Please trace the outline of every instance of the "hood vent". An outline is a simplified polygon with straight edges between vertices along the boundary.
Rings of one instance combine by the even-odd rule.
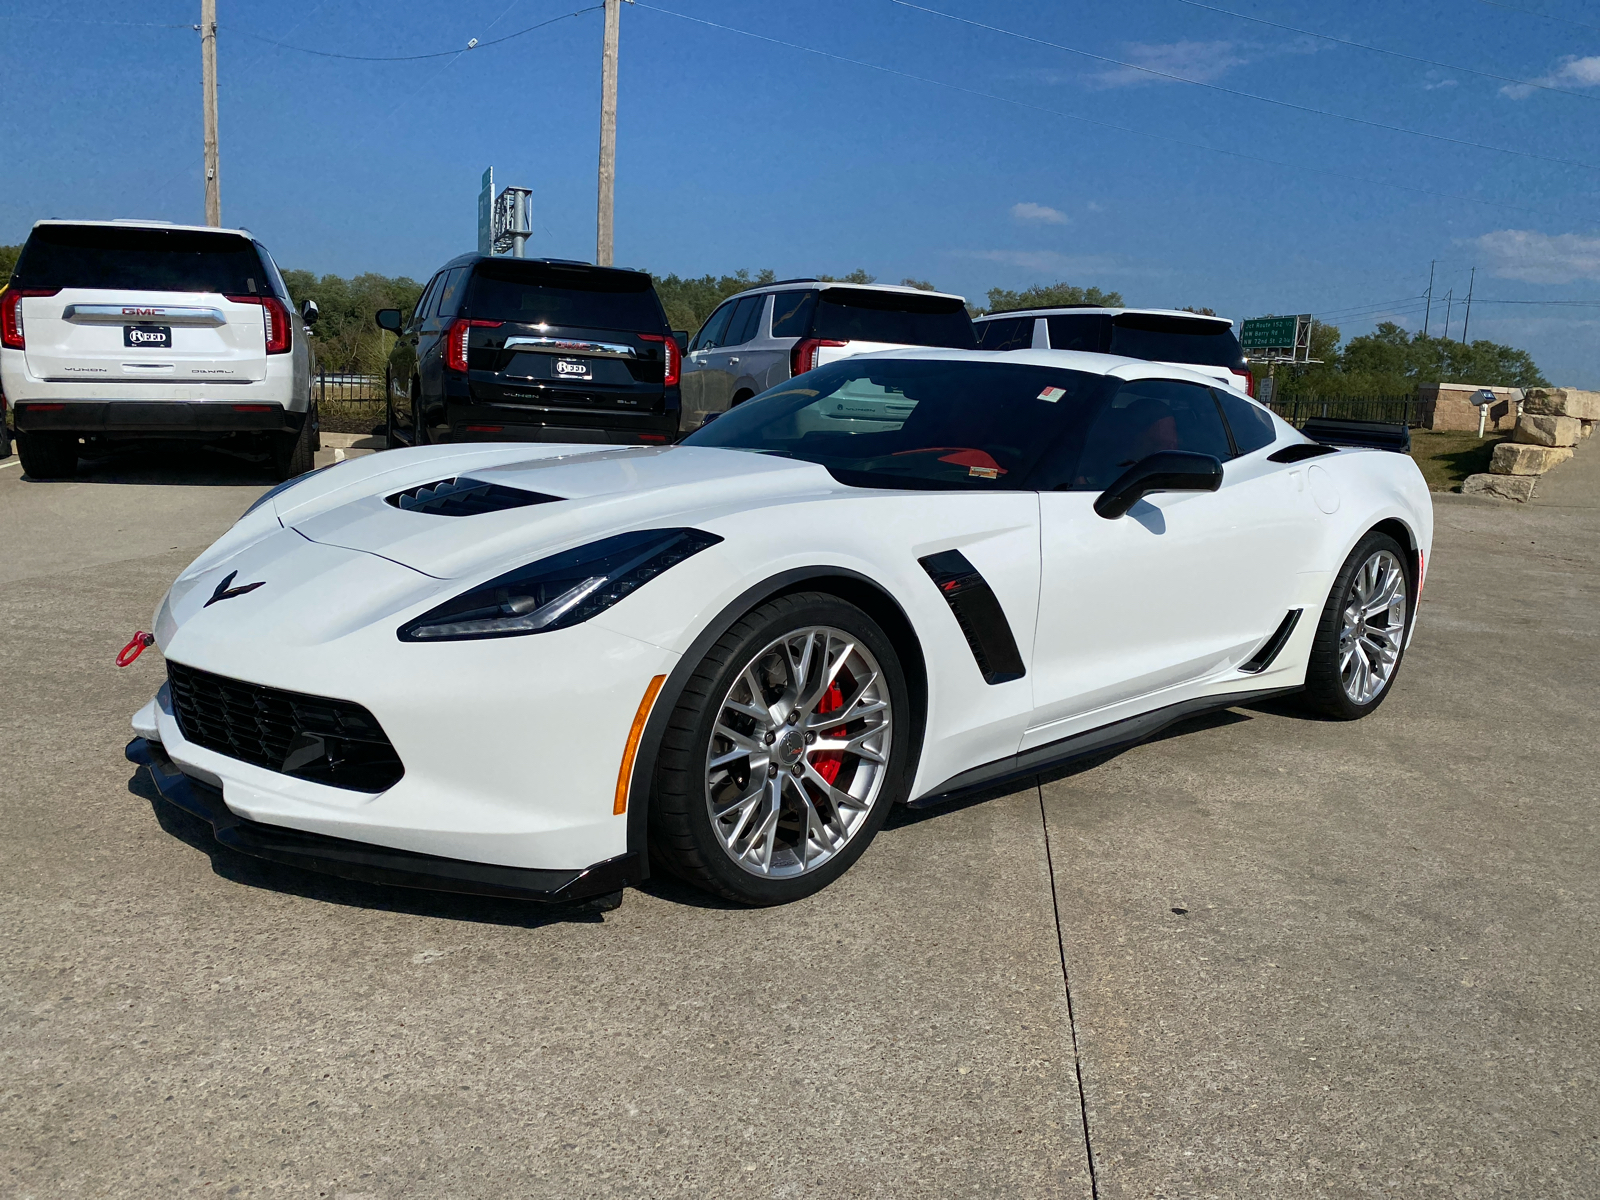
[[[561,498],[468,478],[452,478],[412,488],[386,497],[388,503],[403,510],[443,516],[462,517],[557,501]]]

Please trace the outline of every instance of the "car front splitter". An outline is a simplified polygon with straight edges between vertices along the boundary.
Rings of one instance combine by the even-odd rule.
[[[125,752],[130,762],[147,768],[163,800],[209,823],[219,844],[248,855],[351,880],[425,890],[549,903],[572,903],[615,892],[641,879],[637,855],[627,854],[582,869],[556,870],[513,867],[433,856],[253,821],[233,813],[225,804],[220,790],[183,773],[159,744],[140,737],[129,742]]]

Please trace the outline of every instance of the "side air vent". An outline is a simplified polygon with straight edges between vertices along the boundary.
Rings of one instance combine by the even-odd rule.
[[[462,517],[556,501],[561,498],[468,478],[452,478],[406,490],[386,497],[388,503],[403,510],[443,516]]]
[[[1297,609],[1289,611],[1273,634],[1255,653],[1249,660],[1240,666],[1241,671],[1249,673],[1259,673],[1269,667],[1284,647],[1294,630],[1303,610]]]
[[[923,557],[919,561],[949,605],[965,637],[981,674],[987,684],[994,685],[1023,678],[1025,670],[1011,630],[1000,603],[987,582],[965,556],[955,549]]]
[[[1276,451],[1268,456],[1269,461],[1280,463],[1293,463],[1320,456],[1337,452],[1338,447],[1319,443],[1299,443],[1288,446]]]

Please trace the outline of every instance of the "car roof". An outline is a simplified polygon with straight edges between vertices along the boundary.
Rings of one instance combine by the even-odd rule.
[[[1139,308],[1081,305],[1043,306],[991,312],[973,318],[974,324],[998,317],[1069,315],[1105,315],[1112,316],[1131,314],[1168,317],[1204,323],[1224,323],[1231,328],[1234,322],[1229,318],[1191,312],[1179,309]]]
[[[628,274],[649,274],[636,268],[622,267],[599,267],[589,261],[548,257],[517,258],[509,255],[484,255],[477,252],[469,252],[457,256],[444,264],[431,274],[436,275],[441,271],[464,265],[472,265],[484,261],[536,263],[549,265],[571,267],[581,267],[595,272],[610,271]]]
[[[36,221],[33,228],[44,226],[94,227],[148,229],[166,231],[185,231],[230,234],[253,240],[254,236],[249,230],[242,228],[228,228],[200,225],[187,225],[151,219],[76,220],[51,218]]]
[[[842,281],[828,281],[806,278],[776,281],[772,283],[753,286],[729,297],[731,299],[740,296],[780,291],[801,290],[827,290],[843,288],[865,291],[894,293],[936,297],[965,303],[965,298],[958,294],[916,288],[904,285],[866,284]]]
[[[909,347],[857,355],[841,361],[851,363],[872,359],[903,359],[937,361],[1003,362],[1052,367],[1108,376],[1126,380],[1153,378],[1191,382],[1211,387],[1223,386],[1240,395],[1248,396],[1243,390],[1202,371],[1178,364],[1137,359],[1115,355],[1080,351],[1037,349],[994,351],[923,347]]]

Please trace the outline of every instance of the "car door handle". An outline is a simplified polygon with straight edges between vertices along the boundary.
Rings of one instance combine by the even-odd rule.
[[[740,359],[736,356],[730,356],[728,360],[731,365],[735,365],[739,363]]]

